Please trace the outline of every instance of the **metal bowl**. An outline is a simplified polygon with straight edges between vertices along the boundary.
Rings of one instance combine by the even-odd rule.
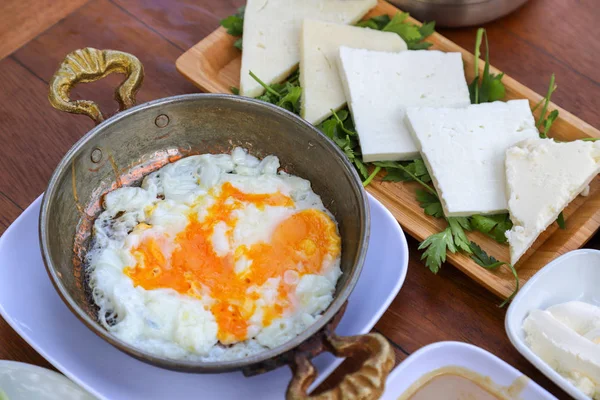
[[[160,99],[123,111],[109,119],[105,120],[97,105],[88,101],[71,101],[68,96],[71,88],[77,83],[100,79],[111,72],[124,72],[128,77],[115,94],[123,110],[133,104],[135,93],[141,84],[144,69],[136,58],[126,53],[88,48],[69,54],[52,80],[49,97],[52,104],[60,110],[88,115],[99,124],[83,136],[66,154],[52,175],[42,202],[39,233],[43,258],[49,275],[57,291],[74,314],[96,334],[122,351],[145,362],[168,369],[200,373],[240,370],[249,375],[263,372],[288,363],[296,373],[290,387],[291,393],[305,393],[315,372],[308,359],[328,348],[339,356],[351,356],[357,349],[370,350],[372,366],[355,374],[373,374],[374,369],[381,374],[382,382],[393,365],[393,352],[384,338],[373,334],[349,338],[337,337],[333,331],[342,314],[346,302],[358,279],[366,254],[370,224],[368,203],[358,175],[340,149],[314,127],[295,115],[275,106],[252,99],[229,95],[191,94]],[[309,180],[314,190],[337,219],[342,240],[341,266],[343,273],[338,283],[332,304],[315,323],[295,338],[276,348],[240,360],[215,362],[198,362],[175,360],[157,356],[140,350],[110,334],[97,320],[97,308],[91,297],[86,278],[84,257],[89,244],[93,219],[101,212],[100,201],[104,193],[124,185],[136,185],[147,174],[180,157],[193,154],[230,152],[235,145],[247,148],[254,156],[278,155],[284,170]],[[368,395],[376,396],[383,388],[381,381],[378,387],[364,387]]]
[[[512,12],[527,2],[527,0],[388,0],[403,10],[409,12],[412,16],[421,21],[435,21],[437,26],[450,27],[462,27],[483,24],[494,20],[504,16]]]

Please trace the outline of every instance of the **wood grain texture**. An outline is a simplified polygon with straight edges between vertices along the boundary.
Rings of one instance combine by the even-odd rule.
[[[206,36],[219,26],[219,21],[230,15],[238,8],[245,4],[245,0],[196,1],[148,0],[111,0],[127,11],[137,17],[145,24],[157,32],[184,51],[195,44],[201,38]]]
[[[174,69],[173,62],[186,49],[199,41],[217,26],[219,19],[232,13],[244,0],[117,0],[113,2],[101,0],[86,5],[0,63],[0,180],[0,192],[7,190],[8,203],[0,194],[0,225],[9,223],[43,190],[55,165],[69,147],[93,125],[85,117],[62,114],[52,109],[46,101],[47,81],[65,55],[75,49],[91,45],[101,48],[112,48],[132,52],[141,59],[146,68],[146,81],[138,97],[141,101],[195,91]],[[593,24],[600,16],[600,11],[592,0],[531,0],[528,5],[513,15],[488,25],[492,60],[495,65],[537,92],[545,92],[551,72],[556,72],[559,88],[554,98],[557,103],[595,126],[600,126],[600,116],[597,112],[600,100],[600,88],[593,83],[598,57],[596,35],[581,35],[574,41],[582,26],[578,21],[586,21],[586,32],[598,32]],[[439,275],[432,275],[419,260],[416,241],[409,238],[410,261],[408,275],[403,289],[377,325],[376,330],[391,339],[396,349],[397,362],[424,345],[441,340],[462,340],[476,344],[501,357],[563,400],[569,398],[545,378],[512,348],[505,334],[503,323],[505,310],[497,308],[498,299],[457,270],[444,265]],[[50,366],[0,318],[0,359],[10,359],[46,366]],[[74,92],[75,98],[93,98],[106,110],[116,106],[112,101],[112,92],[121,77],[110,77],[104,81],[80,87]],[[467,49],[473,49],[474,29],[442,30],[444,35]],[[567,230],[556,233],[543,244],[559,247],[571,233]],[[345,362],[336,374],[357,368],[355,362]],[[596,235],[588,245],[600,249],[600,235]],[[582,218],[587,219],[595,210],[590,208]],[[26,0],[3,0],[2,7],[8,3]],[[331,388],[335,376],[324,383]],[[46,0],[29,0],[41,5]]]
[[[87,2],[89,0],[31,0],[9,1],[5,0],[0,2],[0,14],[2,21],[0,24],[0,60],[11,53],[60,20]]]
[[[565,211],[565,217],[570,229],[569,236],[559,235],[555,224],[548,228],[521,259],[517,265],[521,279],[525,282],[548,261],[570,250],[576,249],[585,244],[600,226],[600,179],[592,183],[592,194],[586,198],[580,197],[573,201]],[[239,76],[241,53],[231,45],[235,40],[223,28],[219,28],[183,54],[177,61],[177,69],[191,81],[203,90],[218,93],[229,93],[232,86],[239,86]],[[424,214],[415,197],[416,183],[394,183],[375,181],[366,189],[386,206],[410,235],[421,241],[445,228],[445,221],[434,219]],[[511,272],[506,268],[495,271],[484,270],[468,256],[462,253],[448,254],[448,260],[472,278],[499,296],[507,297],[514,291],[515,283]],[[552,136],[561,140],[572,140],[584,137],[600,137],[600,131],[556,105],[551,105],[548,110],[559,109],[560,116],[553,126]],[[428,40],[434,44],[433,49],[462,53],[467,81],[471,82],[475,75],[474,55],[436,32]],[[506,99],[529,99],[532,107],[540,100],[541,96],[509,76],[505,76],[503,80],[507,88]],[[510,260],[508,246],[499,244],[492,239],[478,232],[473,232],[468,235],[488,253],[499,260]],[[385,1],[380,0],[379,5],[364,18],[383,14],[394,15],[399,10]],[[554,239],[555,246],[546,246],[545,241],[556,234],[564,241],[559,243]],[[479,69],[483,70],[483,63],[479,63]],[[498,69],[493,69],[493,73],[500,73]]]
[[[10,58],[0,61],[0,104],[11,104],[0,110],[1,119],[10,123],[0,124],[0,139],[5,145],[0,147],[0,190],[22,207],[26,207],[43,191],[54,168],[65,153],[77,140],[94,125],[84,116],[60,113],[52,108],[47,99],[48,87],[47,83],[66,55],[72,51],[86,46],[121,50],[136,54],[144,64],[146,75],[145,82],[137,97],[139,103],[166,96],[195,91],[194,87],[183,79],[176,71],[173,62],[180,51],[140,22],[132,18],[117,6],[107,1],[95,1],[89,3],[60,23],[36,38]],[[103,110],[115,110],[118,105],[112,100],[114,90],[123,77],[115,75],[96,83],[78,86],[73,93],[73,99],[96,99]],[[88,26],[96,26],[93,31]]]
[[[19,216],[23,209],[16,204],[9,198],[7,196],[0,192],[0,236],[4,233],[11,223]]]
[[[0,360],[10,360],[24,362],[55,370],[47,361],[32,348],[8,325],[6,321],[0,317]]]

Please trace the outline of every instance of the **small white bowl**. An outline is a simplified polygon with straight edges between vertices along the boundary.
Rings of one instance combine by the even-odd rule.
[[[574,300],[579,300],[600,306],[600,250],[581,249],[569,252],[549,263],[531,278],[519,292],[512,302],[507,312],[505,320],[505,327],[509,338],[516,349],[545,375],[573,397],[579,400],[590,400],[580,390],[546,364],[543,360],[530,350],[525,341],[525,336],[522,325],[525,318],[532,309],[545,309],[553,305]]]
[[[94,400],[95,398],[86,392],[64,376],[53,371],[37,366],[19,362],[0,360],[0,399],[3,398],[2,393],[10,400]]]
[[[490,353],[476,346],[460,342],[438,342],[424,347],[411,355],[392,371],[386,383],[386,389],[381,400],[396,400],[414,383],[425,375],[440,368],[454,366],[465,368],[485,377],[489,377],[496,385],[508,387],[524,375],[502,360]],[[533,381],[529,380],[523,391],[519,395],[519,399],[528,400],[555,399],[552,395]]]

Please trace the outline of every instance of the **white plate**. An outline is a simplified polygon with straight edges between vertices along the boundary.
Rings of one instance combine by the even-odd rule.
[[[420,378],[430,372],[443,367],[456,366],[468,369],[485,377],[490,377],[494,383],[500,386],[508,387],[523,374],[502,360],[490,353],[478,347],[469,344],[458,342],[440,342],[425,346],[410,356],[394,369],[388,378],[385,392],[381,400],[396,400],[414,383]],[[521,393],[519,399],[527,400],[556,399],[552,395],[533,381],[529,380],[528,384]]]
[[[18,362],[1,360],[0,363],[0,394],[4,394],[9,400],[94,400],[94,398],[63,375],[41,367]]]
[[[124,399],[180,399],[217,398],[222,400],[237,399],[259,398],[265,400],[282,398],[291,376],[289,368],[283,368],[255,377],[245,379],[241,373],[213,375],[186,374],[165,370],[145,364],[126,355],[96,336],[71,313],[55,291],[44,268],[38,245],[38,217],[40,202],[39,197],[11,226],[0,239],[0,313],[7,321],[27,342],[60,371],[96,396],[113,400]],[[371,215],[371,238],[365,264],[359,280],[349,299],[348,307],[337,331],[340,335],[351,335],[369,332],[398,293],[406,276],[408,261],[408,249],[403,232],[393,217],[377,200],[369,196]],[[314,359],[320,374],[316,386],[342,362],[328,353]]]
[[[579,300],[600,306],[600,292],[598,288],[600,284],[600,251],[596,250],[582,249],[569,252],[549,263],[531,278],[515,297],[506,314],[505,327],[510,340],[517,350],[551,380],[576,399],[585,400],[590,399],[567,380],[551,368],[540,358],[529,349],[525,342],[525,337],[522,324],[529,311],[536,309],[545,309],[553,305],[573,300]]]

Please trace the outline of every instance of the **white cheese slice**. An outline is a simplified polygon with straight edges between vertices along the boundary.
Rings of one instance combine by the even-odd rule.
[[[555,221],[561,211],[580,193],[584,190],[600,170],[600,142],[579,141],[560,143],[550,139],[535,139],[524,141],[506,151],[506,172],[508,192],[508,206],[513,227],[506,235],[510,245],[511,263],[515,264],[543,231]]]
[[[460,53],[446,53],[432,50],[404,51],[398,53],[380,52],[340,47],[340,73],[348,102],[359,138],[364,162],[392,160],[405,160],[417,157],[419,152],[404,122],[405,111],[409,107],[466,107],[471,103]]]
[[[527,99],[505,102],[498,102],[473,105],[461,109],[449,108],[408,108],[406,116],[407,126],[411,132],[426,164],[438,193],[446,216],[468,216],[476,214],[494,214],[504,212],[508,209],[506,190],[505,165],[505,155],[508,148],[523,140],[540,137]]]
[[[300,60],[300,32],[303,19],[309,18],[345,24],[352,24],[358,21],[372,8],[376,6],[378,0],[248,0],[245,9],[243,29],[244,33],[240,85],[240,94],[249,97],[257,97],[265,91],[249,74],[250,70],[267,84],[282,82],[296,67]]]
[[[374,50],[396,52],[406,50],[407,46],[403,39],[396,33],[379,31],[375,30],[314,20],[304,20],[301,37],[300,82],[303,90],[301,116],[311,123],[316,125],[332,115],[331,110],[338,111],[347,103],[338,69],[339,47],[344,46]]]

